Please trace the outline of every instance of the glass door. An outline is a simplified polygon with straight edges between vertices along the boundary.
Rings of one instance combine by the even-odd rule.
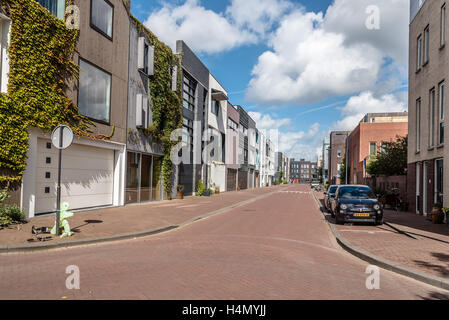
[[[127,152],[127,177],[125,195],[125,203],[127,204],[131,203],[135,203],[139,201],[138,197],[138,193],[140,181],[140,154],[135,153],[131,152]]]
[[[435,171],[436,179],[436,190],[435,194],[436,202],[439,202],[443,204],[443,159],[441,159],[436,161],[436,173]]]
[[[152,156],[148,155],[142,155],[141,168],[141,175],[140,196],[140,202],[147,202],[151,200],[151,178],[152,160]]]

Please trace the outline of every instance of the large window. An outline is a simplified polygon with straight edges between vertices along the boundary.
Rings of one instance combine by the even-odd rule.
[[[444,126],[445,106],[445,84],[441,83],[439,87],[439,144],[443,144],[444,142]]]
[[[220,107],[220,102],[218,101],[213,100],[212,102],[211,111],[214,115],[218,116]]]
[[[421,99],[418,99],[416,102],[416,151],[419,152],[420,152],[421,137]]]
[[[112,39],[113,33],[113,13],[114,7],[109,1],[105,0],[91,0],[91,24],[93,28],[102,33],[109,38]]]
[[[51,13],[56,16],[60,19],[64,19],[65,5],[65,0],[37,0],[43,7],[47,8],[50,12]]]
[[[423,45],[422,36],[420,35],[417,40],[417,70],[421,69],[422,65],[422,53]]]
[[[110,119],[111,83],[111,75],[104,71],[81,59],[80,61],[79,99],[78,104],[80,113],[94,120],[102,122],[109,123]]]
[[[239,131],[238,130],[239,125],[234,121],[232,119],[228,118],[228,126],[235,131]]]
[[[370,156],[376,156],[377,152],[377,143],[375,142],[371,142],[370,145]]]
[[[446,4],[444,4],[441,9],[441,19],[440,32],[441,36],[440,43],[441,46],[445,45],[446,24],[445,19],[446,21]]]
[[[194,111],[195,107],[195,93],[197,84],[195,80],[194,80],[186,74],[184,74],[184,78],[183,83],[184,81],[183,90],[183,107],[192,111]]]
[[[435,161],[435,181],[436,179],[435,188],[435,202],[439,202],[443,203],[443,186],[444,188],[443,179],[443,159],[440,159]]]
[[[430,91],[429,111],[429,147],[433,147],[435,143],[435,137],[434,139],[435,133],[435,88]]]

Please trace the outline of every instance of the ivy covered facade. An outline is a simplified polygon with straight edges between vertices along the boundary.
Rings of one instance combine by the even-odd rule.
[[[71,147],[63,151],[62,201],[69,202],[71,209],[81,209],[125,205],[127,192],[136,195],[141,190],[128,188],[129,173],[135,166],[128,156],[128,151],[146,152],[146,157],[156,157],[161,160],[150,167],[154,185],[159,190],[160,198],[154,197],[151,190],[146,190],[149,197],[142,196],[141,201],[171,198],[174,189],[172,167],[169,156],[172,145],[169,138],[172,131],[182,125],[180,90],[172,90],[172,82],[180,81],[173,71],[179,64],[179,58],[129,13],[129,0],[82,0],[66,1],[64,8],[74,5],[79,9],[78,13],[70,9],[65,12],[65,20],[61,19],[61,1],[8,0],[1,3],[0,23],[5,23],[2,47],[2,77],[0,101],[0,183],[2,187],[8,186],[28,217],[55,212],[56,206],[58,151],[51,145],[50,132],[59,124],[68,124],[75,133],[75,139]],[[148,59],[146,67],[153,66],[152,74],[144,75],[139,65],[132,65],[134,52],[139,57],[139,37],[145,37],[147,45],[152,48],[152,60]],[[138,126],[135,121],[137,112],[136,98],[142,99],[142,93],[147,101],[146,122]],[[145,188],[143,181],[139,178],[138,187]],[[134,125],[130,125],[131,114],[134,114]],[[137,37],[130,37],[137,30]],[[150,169],[138,167],[140,171]]]

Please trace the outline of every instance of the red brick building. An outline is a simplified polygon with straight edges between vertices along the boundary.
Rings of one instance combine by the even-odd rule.
[[[352,131],[347,140],[348,146],[347,164],[348,168],[348,179],[350,184],[366,184],[369,175],[366,172],[366,166],[369,162],[370,158],[380,152],[382,152],[383,144],[389,142],[396,141],[398,137],[405,137],[408,133],[408,112],[402,112],[400,113],[380,113],[368,114],[364,117],[356,128]]]

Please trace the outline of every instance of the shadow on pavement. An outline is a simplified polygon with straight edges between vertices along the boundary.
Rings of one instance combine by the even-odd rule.
[[[426,261],[416,260],[413,261],[423,268],[424,268],[438,272],[441,276],[445,277],[449,276],[449,265],[446,266],[430,263]],[[431,255],[436,258],[440,261],[444,263],[449,264],[449,255],[441,253],[435,252],[434,251]]]
[[[449,300],[449,295],[440,293],[438,292],[432,292],[427,296],[425,297],[421,296],[417,296],[421,299],[426,300]]]
[[[449,237],[449,229],[447,225],[443,224],[434,224],[430,221],[426,219],[426,217],[408,212],[397,212],[389,210],[385,210],[385,217],[387,222],[397,225],[433,233]],[[421,234],[415,234],[421,236]]]

